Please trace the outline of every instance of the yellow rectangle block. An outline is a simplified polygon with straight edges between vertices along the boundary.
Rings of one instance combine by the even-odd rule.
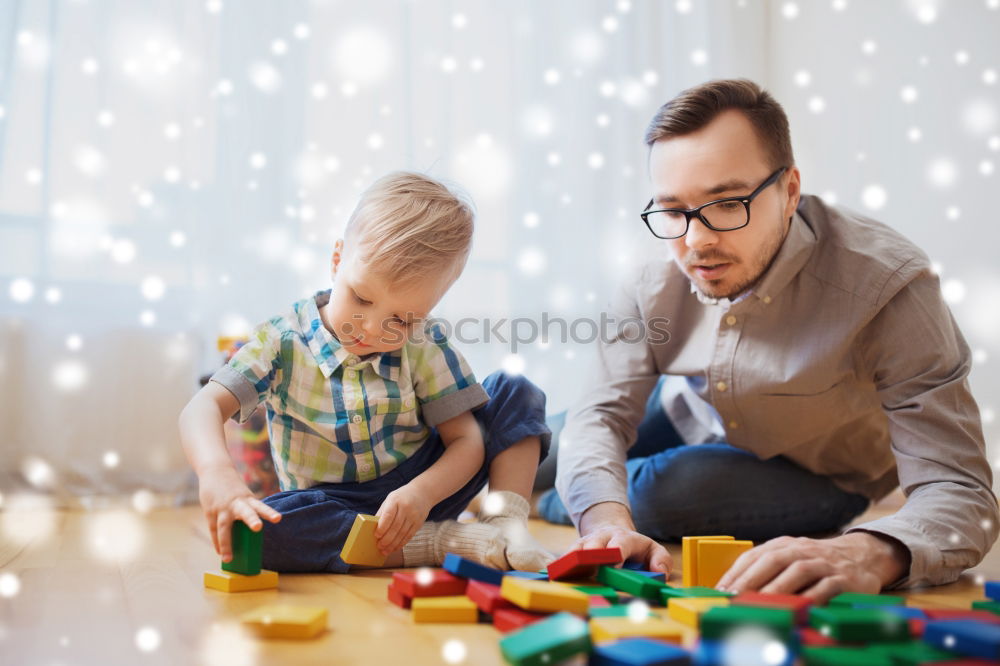
[[[734,540],[733,536],[691,536],[682,538],[682,586],[687,587],[696,586],[698,564],[697,557],[697,544],[703,540],[711,540],[715,541],[726,540]]]
[[[589,606],[589,598],[585,593],[567,586],[550,582],[520,578],[513,576],[505,576],[502,581],[501,588],[501,596],[525,610],[540,612],[553,612],[566,611],[586,616]]]
[[[646,637],[668,641],[680,645],[688,629],[674,620],[652,617],[637,621],[627,617],[593,617],[589,622],[591,637],[594,642],[612,641],[632,637]]]
[[[697,542],[697,586],[715,587],[723,576],[741,554],[753,548],[753,541],[715,541],[709,540]]]
[[[476,623],[478,619],[478,608],[474,602],[465,596],[446,596],[444,597],[417,597],[412,600],[411,606],[413,621],[418,622]]]
[[[208,571],[204,573],[204,584],[206,588],[214,589],[224,592],[237,592],[270,589],[278,587],[278,572],[262,569],[260,573],[255,575],[243,575],[238,573],[221,570],[217,571]]]
[[[271,638],[308,639],[320,634],[327,626],[328,613],[326,607],[287,605],[268,605],[242,615],[241,620],[244,625],[259,636]]]
[[[374,533],[378,523],[378,518],[372,515],[358,514],[341,552],[341,559],[349,564],[379,567],[384,564],[386,557],[377,548]]]
[[[671,598],[668,603],[668,617],[684,625],[698,629],[700,616],[712,607],[729,606],[730,602],[727,598],[705,597],[687,597],[685,598]]]

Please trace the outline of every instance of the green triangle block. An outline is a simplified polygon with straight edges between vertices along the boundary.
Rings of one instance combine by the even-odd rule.
[[[223,570],[246,575],[258,575],[261,571],[262,565],[263,530],[256,532],[252,530],[241,520],[233,521],[231,534],[233,559],[220,565]]]
[[[828,606],[837,607],[876,606],[896,606],[905,605],[905,601],[904,597],[893,595],[886,595],[855,593],[843,593],[834,597],[828,602]]]
[[[581,654],[589,654],[591,647],[588,622],[570,613],[560,612],[508,635],[500,640],[500,649],[507,662],[519,666],[537,666],[553,664]]]
[[[744,606],[712,607],[701,616],[699,628],[703,639],[724,639],[731,631],[748,627],[761,628],[774,635],[776,640],[787,642],[794,636],[795,620],[793,611],[786,609],[779,609]]]
[[[910,638],[909,625],[905,618],[879,609],[862,609],[831,607],[812,607],[809,613],[809,625],[824,634],[841,642],[869,642],[906,641]]]

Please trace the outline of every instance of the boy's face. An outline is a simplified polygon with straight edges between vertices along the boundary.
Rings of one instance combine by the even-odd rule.
[[[358,258],[358,253],[345,246],[342,240],[338,240],[332,256],[332,272],[333,282],[330,300],[321,313],[324,324],[349,352],[360,355],[393,351],[402,348],[411,332],[421,330],[422,324],[451,284],[451,276],[417,281],[411,284],[394,284],[373,272],[367,263]]]

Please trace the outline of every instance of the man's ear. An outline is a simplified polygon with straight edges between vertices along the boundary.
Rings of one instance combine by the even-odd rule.
[[[790,169],[787,191],[788,199],[785,212],[785,217],[790,218],[794,215],[801,197],[800,186],[801,188],[800,173],[796,166]]]
[[[331,259],[331,277],[335,277],[339,266],[342,260],[343,248],[344,244],[342,239],[338,239],[335,244]]]

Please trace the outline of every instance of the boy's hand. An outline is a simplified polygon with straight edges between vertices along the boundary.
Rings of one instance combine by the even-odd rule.
[[[280,522],[281,516],[276,510],[257,499],[231,466],[202,470],[199,480],[199,490],[200,500],[215,549],[225,563],[232,560],[231,527],[234,520],[241,520],[252,530],[256,532],[262,530],[262,523],[258,515],[274,523]]]
[[[425,495],[410,483],[390,492],[375,515],[380,518],[374,534],[381,554],[387,555],[403,547],[424,523],[432,507]]]

